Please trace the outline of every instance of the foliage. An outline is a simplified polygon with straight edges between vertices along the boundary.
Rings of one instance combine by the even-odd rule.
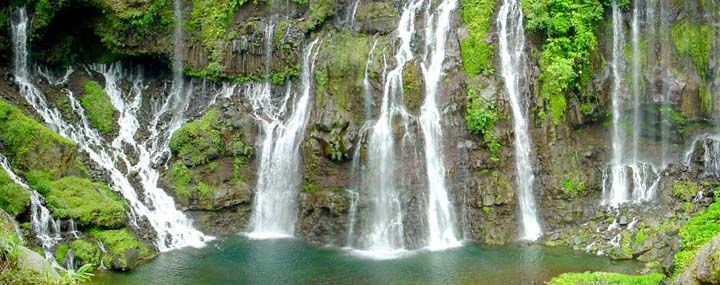
[[[151,0],[142,2],[138,5],[127,5],[122,2],[107,0],[94,0],[102,6],[103,14],[102,21],[96,31],[102,42],[113,51],[120,54],[127,53],[133,55],[141,52],[136,50],[126,49],[125,43],[129,41],[134,42],[142,42],[154,37],[170,34],[174,23],[174,14],[171,0]]]
[[[629,275],[617,273],[599,272],[585,272],[583,273],[564,273],[552,279],[548,284],[551,285],[576,285],[583,284],[606,285],[657,285],[663,280],[665,276],[659,273],[655,273],[644,275]]]
[[[695,254],[699,248],[720,233],[720,204],[716,201],[707,208],[704,212],[693,217],[679,229],[680,243],[680,251],[675,256],[673,262],[675,266],[675,272],[681,272],[690,262],[694,258]]]
[[[674,25],[671,29],[671,37],[679,54],[683,55],[687,54],[691,58],[695,65],[698,73],[703,79],[709,76],[708,71],[710,60],[710,56],[715,34],[713,27],[709,25],[690,23],[685,21]]]
[[[172,135],[169,146],[171,150],[174,154],[179,155],[188,166],[200,165],[207,162],[221,154],[224,150],[225,145],[220,130],[222,126],[218,116],[218,111],[215,109],[210,109],[199,119],[184,125]]]
[[[468,100],[465,117],[466,123],[469,131],[474,134],[481,135],[487,147],[491,154],[491,159],[494,161],[498,161],[497,152],[501,146],[494,133],[495,131],[496,124],[501,118],[496,109],[495,105],[487,102],[478,95],[474,90],[470,89],[467,96]]]
[[[365,68],[368,58],[368,53],[371,48],[371,38],[362,36],[356,36],[349,33],[339,33],[325,40],[319,53],[314,74],[317,98],[319,104],[323,104],[326,97],[331,97],[335,107],[340,111],[349,111],[353,106],[352,102],[353,94],[362,94],[362,81],[364,77]]]
[[[12,216],[15,217],[24,212],[30,203],[30,195],[28,191],[18,184],[14,183],[4,170],[0,169],[0,208]]]
[[[589,81],[591,65],[590,59],[597,46],[597,39],[595,33],[603,18],[603,5],[600,0],[523,0],[523,6],[527,20],[527,30],[543,33],[547,38],[542,48],[543,52],[539,61],[541,71],[540,80],[542,84],[541,91],[542,98],[548,101],[546,108],[555,124],[559,124],[564,118],[564,114],[567,104],[566,94],[579,89]]]
[[[562,188],[564,193],[572,195],[576,195],[584,192],[585,190],[585,185],[583,181],[578,177],[572,177],[574,178],[567,179],[563,182],[563,186]]]
[[[76,260],[82,263],[91,264],[100,264],[102,257],[102,252],[96,242],[91,242],[85,239],[75,239],[70,245],[70,247]]]
[[[115,117],[116,111],[108,95],[100,84],[95,81],[90,80],[83,82],[83,95],[80,100],[81,104],[86,111],[89,118],[90,123],[102,133],[108,134],[114,131],[115,127]]]
[[[125,214],[125,202],[114,194],[107,185],[80,178],[73,176],[68,176],[50,183],[50,188],[45,197],[49,208],[55,217],[64,219],[73,218],[79,226],[96,226],[104,228],[117,228],[125,226],[127,222],[127,218]]]
[[[190,32],[196,34],[204,48],[210,53],[210,62],[207,69],[208,75],[217,75],[216,71],[221,71],[219,63],[223,58],[223,43],[232,34],[227,32],[234,19],[235,14],[241,6],[247,2],[246,0],[192,0],[192,10],[189,17],[186,22],[185,29]]]
[[[673,187],[673,192],[675,197],[682,200],[687,201],[691,200],[693,195],[695,195],[698,191],[697,185],[694,183],[690,182],[684,183],[679,182],[674,184],[673,183],[672,189]]]
[[[174,190],[176,194],[181,196],[188,197],[190,196],[190,188],[191,176],[187,167],[183,162],[177,162],[172,165],[171,169],[172,177],[173,175]]]
[[[0,139],[3,143],[6,155],[13,166],[21,170],[35,169],[49,172],[54,176],[58,177],[65,171],[67,159],[73,157],[76,147],[75,143],[55,133],[33,119],[25,115],[15,107],[1,100],[0,101]]]
[[[305,25],[305,29],[309,31],[315,30],[317,28],[330,16],[334,14],[334,0],[309,0],[309,14],[306,20]]]
[[[463,2],[462,14],[465,26],[468,28],[468,34],[461,44],[461,50],[464,70],[468,77],[480,74],[482,71],[492,69],[492,65],[491,58],[493,54],[493,46],[486,42],[486,36],[490,26],[494,6],[496,2],[491,0],[467,0]]]

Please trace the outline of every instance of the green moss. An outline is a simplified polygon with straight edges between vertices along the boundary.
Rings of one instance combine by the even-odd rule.
[[[694,257],[697,250],[717,235],[720,234],[720,203],[716,202],[708,207],[705,211],[693,217],[679,229],[680,243],[680,251],[675,256],[673,262],[675,266],[675,272],[681,272],[689,263]]]
[[[566,179],[563,183],[563,184],[562,188],[564,193],[571,195],[577,195],[583,193],[585,190],[585,185],[583,181],[582,181],[580,177],[571,177],[573,178]]]
[[[190,197],[190,183],[192,178],[186,165],[181,162],[177,162],[172,165],[171,171],[173,178],[174,187],[174,191],[177,195],[185,197]]]
[[[464,69],[467,76],[471,77],[479,74],[483,71],[492,69],[492,64],[491,60],[494,50],[492,45],[486,42],[487,33],[491,24],[491,18],[496,1],[490,0],[465,0],[463,3],[462,14],[465,26],[468,28],[468,34],[461,44],[461,51]]]
[[[60,177],[74,158],[77,147],[75,143],[55,133],[31,118],[25,115],[15,107],[1,100],[0,101],[0,139],[3,143],[5,152],[4,153],[8,158],[13,166],[18,170],[25,171],[33,169],[47,172],[56,177]]]
[[[706,84],[705,81],[700,81],[700,84],[698,94],[700,100],[700,104],[701,110],[704,114],[709,115],[713,113],[714,106],[713,108],[713,96],[709,89],[708,89]]]
[[[4,170],[0,169],[0,208],[12,216],[15,217],[24,212],[27,208],[30,202],[30,195],[28,191],[21,186],[14,183]]]
[[[137,251],[138,261],[149,260],[155,256],[154,252],[145,244],[141,242],[126,229],[110,230],[101,230],[93,229],[88,233],[93,237],[101,241],[107,249],[109,254],[114,256],[105,260],[109,263],[108,265],[114,268],[126,269],[135,267],[138,264],[131,264],[127,257],[127,253],[130,251]]]
[[[656,273],[644,275],[629,275],[617,273],[599,272],[586,272],[584,273],[564,273],[552,279],[548,284],[551,285],[579,285],[583,284],[604,285],[658,285],[666,277],[660,273]]]
[[[35,170],[31,170],[25,174],[25,178],[28,184],[36,191],[43,195],[47,194],[50,190],[52,185],[53,175],[48,172],[41,171]]]
[[[491,154],[491,159],[495,161],[499,160],[497,153],[501,146],[494,134],[497,122],[499,121],[501,117],[497,112],[495,105],[482,99],[474,90],[470,89],[467,96],[468,101],[465,116],[465,120],[469,131],[474,134],[481,135],[487,147]]]
[[[86,111],[91,124],[102,133],[106,134],[111,133],[115,130],[115,123],[116,111],[109,97],[101,85],[94,81],[88,80],[83,83],[83,95],[80,99],[80,103]]]
[[[222,126],[218,118],[218,111],[215,109],[210,109],[199,119],[184,125],[172,135],[169,146],[172,152],[182,158],[185,164],[191,166],[203,164],[220,155],[224,150],[224,142],[220,130]]]
[[[634,244],[637,246],[642,246],[648,238],[648,229],[644,227],[642,227],[635,233],[635,237]]]
[[[202,182],[200,182],[197,187],[197,191],[201,199],[209,198],[214,192],[215,194],[215,188],[212,187]]]
[[[54,253],[55,260],[60,264],[65,264],[64,259],[65,261],[65,257],[69,248],[69,246],[68,245],[63,243],[63,244],[58,245]]]
[[[579,90],[589,81],[591,73],[591,64],[590,60],[597,47],[597,39],[595,34],[604,16],[603,2],[599,0],[522,0],[523,7],[527,21],[527,29],[532,32],[543,33],[547,38],[542,48],[542,54],[539,60],[541,88],[541,96],[547,103],[545,107],[551,116],[554,123],[559,124],[564,118],[568,93]]]
[[[330,16],[334,14],[334,0],[309,0],[309,14],[305,22],[305,29],[309,31],[315,30],[317,28]]]
[[[117,228],[125,226],[127,222],[127,218],[125,214],[125,202],[114,194],[107,185],[72,176],[68,176],[56,181],[51,182],[49,191],[45,196],[48,206],[55,218],[67,219],[70,218],[74,219],[79,226],[95,226],[105,228]]]
[[[703,78],[709,77],[708,70],[710,56],[715,34],[713,27],[709,25],[695,23],[691,23],[687,21],[683,21],[672,26],[671,31],[672,40],[679,54],[683,55],[687,55],[691,58],[697,69],[698,74]]]
[[[689,182],[678,182],[673,185],[673,192],[675,197],[682,200],[687,201],[691,200],[693,195],[695,195],[698,191],[697,185],[695,183]]]

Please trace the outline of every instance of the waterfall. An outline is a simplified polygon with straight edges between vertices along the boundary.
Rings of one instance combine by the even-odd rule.
[[[251,102],[256,118],[260,124],[261,134],[258,138],[258,144],[261,148],[258,177],[253,209],[248,236],[252,238],[268,238],[293,237],[298,213],[297,206],[297,194],[302,186],[301,161],[299,150],[309,118],[312,101],[312,83],[315,61],[317,54],[317,39],[308,45],[304,53],[302,68],[300,89],[294,97],[289,82],[286,93],[281,102],[273,102],[271,87],[269,82],[248,85],[246,92]],[[288,110],[288,103],[292,104],[292,109]],[[289,117],[284,119],[289,110]]]
[[[31,209],[31,227],[35,236],[40,242],[45,254],[46,259],[55,263],[52,248],[62,240],[60,229],[60,224],[54,220],[49,211],[44,205],[44,201],[41,195],[30,187],[27,183],[14,173],[7,159],[4,155],[0,154],[0,166],[6,173],[14,183],[19,185],[30,193]]]
[[[640,82],[642,81],[640,55],[640,1],[634,1],[633,14],[631,25],[632,64],[631,68],[633,116],[633,133],[630,141],[626,140],[627,134],[623,128],[622,117],[624,110],[625,76],[624,49],[625,43],[622,14],[616,0],[612,3],[613,31],[612,60],[611,62],[612,82],[611,98],[612,102],[612,129],[611,133],[612,147],[612,157],[608,167],[603,174],[603,196],[602,205],[616,207],[623,203],[631,202],[636,203],[652,200],[658,187],[660,176],[660,170],[650,162],[645,162],[640,159],[639,146],[642,113],[641,109],[642,95]],[[647,12],[649,19],[653,12]],[[630,148],[625,147],[627,143],[631,143]],[[630,156],[626,155],[625,151],[630,151]],[[647,9],[652,11],[652,6]]]
[[[169,152],[167,145],[170,135],[182,122],[181,118],[184,110],[177,109],[178,104],[171,103],[178,94],[169,96],[160,110],[155,110],[155,117],[151,126],[149,139],[143,144],[136,143],[133,137],[138,127],[136,116],[125,108],[119,109],[121,115],[118,124],[120,126],[119,137],[114,141],[127,143],[139,153],[139,162],[135,165],[130,165],[122,147],[117,143],[109,144],[97,131],[90,127],[81,105],[70,89],[63,89],[81,123],[78,126],[65,121],[58,110],[50,106],[44,95],[32,82],[28,70],[27,53],[27,19],[24,8],[19,8],[12,20],[12,29],[15,54],[15,80],[20,87],[20,93],[45,122],[63,136],[77,143],[80,149],[98,166],[109,173],[113,189],[124,197],[132,209],[130,214],[132,224],[137,226],[138,216],[146,217],[158,235],[156,245],[161,252],[186,246],[200,247],[210,238],[193,229],[191,221],[181,212],[177,210],[171,197],[157,187],[159,172],[154,168]],[[116,83],[118,78],[105,73],[107,83],[106,90],[116,108],[122,104],[137,111],[140,99],[136,96],[141,96],[135,82],[133,89],[136,93],[132,104],[128,105],[123,101]],[[143,202],[138,198],[138,194],[124,172],[117,167],[122,164],[138,172],[143,188],[141,192],[144,197]],[[47,76],[48,82],[58,85],[65,85],[70,71],[59,81]],[[168,127],[160,127],[161,118],[169,115],[173,117]]]
[[[502,75],[504,79],[507,93],[510,99],[513,117],[516,163],[516,178],[521,218],[522,231],[520,239],[533,241],[542,236],[542,230],[537,217],[535,201],[533,196],[534,178],[531,159],[531,143],[528,131],[528,123],[526,115],[528,111],[528,98],[529,92],[527,84],[527,78],[528,68],[526,62],[524,29],[523,24],[523,16],[520,4],[517,0],[504,0],[497,19]]]
[[[423,61],[421,65],[425,81],[425,99],[421,109],[419,120],[423,133],[423,138],[425,150],[425,160],[427,172],[429,192],[428,213],[428,226],[429,234],[428,249],[440,249],[458,245],[458,239],[455,224],[455,215],[453,206],[449,200],[445,180],[446,171],[441,148],[442,131],[441,126],[441,115],[437,105],[436,99],[443,72],[443,66],[446,55],[446,41],[450,23],[450,15],[457,5],[457,0],[445,0],[435,10],[437,14],[431,14],[432,1],[428,1],[426,12],[426,28],[425,32],[426,48],[425,60],[429,60],[429,64]],[[437,16],[437,23],[433,22]]]

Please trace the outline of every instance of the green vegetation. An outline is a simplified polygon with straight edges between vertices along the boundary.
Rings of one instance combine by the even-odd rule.
[[[603,18],[603,6],[600,0],[523,0],[523,7],[527,20],[527,30],[543,33],[547,37],[542,49],[542,54],[539,60],[540,67],[541,95],[546,102],[545,108],[555,124],[559,124],[564,118],[567,101],[566,94],[580,89],[587,84],[591,75],[591,58],[597,47],[597,39],[595,34]]]
[[[673,185],[673,192],[675,197],[684,201],[690,201],[694,195],[698,192],[698,188],[696,184],[692,182],[679,182],[674,184]]]
[[[0,169],[0,208],[6,212],[11,216],[15,217],[24,212],[30,203],[30,195],[28,191],[21,186],[13,182],[4,170]]]
[[[666,277],[662,274],[658,273],[643,275],[629,275],[617,273],[599,272],[587,272],[583,273],[564,273],[552,279],[548,284],[551,285],[629,285],[658,285]]]
[[[91,264],[101,264],[102,258],[102,253],[97,243],[88,241],[84,239],[78,239],[73,241],[70,245],[70,249],[72,249],[73,254],[77,262],[84,264],[90,263]]]
[[[218,111],[215,109],[210,109],[199,119],[184,125],[172,135],[169,146],[172,152],[180,157],[186,165],[193,166],[203,164],[208,162],[212,159],[217,157],[224,151],[225,145],[220,131],[222,127],[220,120],[218,118]]]
[[[192,179],[191,175],[187,167],[184,163],[180,162],[175,162],[171,168],[171,172],[173,177],[174,187],[174,191],[177,195],[186,197],[190,197],[190,187],[191,189],[190,183]]]
[[[681,272],[694,258],[697,251],[714,237],[720,233],[720,203],[714,202],[704,212],[693,217],[679,229],[680,243],[680,251],[675,256],[673,262],[675,266],[675,272]],[[718,197],[716,193],[716,202]]]
[[[55,133],[31,118],[25,115],[15,107],[1,100],[0,101],[0,139],[3,143],[6,155],[12,164],[17,170],[24,171],[33,169],[47,172],[54,177],[60,177],[74,159],[76,148],[75,143]]]
[[[492,70],[492,64],[491,59],[494,51],[492,45],[486,42],[486,36],[490,26],[494,6],[497,1],[485,0],[465,0],[463,4],[462,14],[464,22],[468,29],[468,34],[461,44],[461,50],[464,70],[467,76],[470,77],[477,75],[486,70]]]
[[[691,58],[695,65],[698,73],[703,79],[709,77],[708,71],[711,52],[715,34],[713,27],[709,25],[690,23],[685,21],[675,24],[671,29],[671,38],[679,54],[683,55],[687,55]]]
[[[196,33],[205,49],[210,53],[211,64],[215,64],[212,69],[208,65],[208,69],[215,71],[219,66],[218,62],[221,62],[223,57],[222,53],[224,40],[233,35],[228,33],[228,29],[233,22],[235,14],[241,6],[247,2],[246,0],[192,0],[192,10],[189,17],[186,22],[185,30]]]
[[[308,31],[312,31],[319,27],[328,17],[334,14],[334,0],[309,0],[309,14],[306,20],[305,25],[305,29]]]
[[[132,6],[122,1],[98,0],[96,1],[104,11],[102,20],[95,32],[100,36],[102,42],[115,53],[133,55],[142,54],[147,51],[140,49],[127,48],[125,43],[132,42],[141,42],[164,35],[168,35],[172,33],[174,21],[173,8],[172,0],[155,0],[139,2],[134,2]]]
[[[106,261],[109,267],[125,270],[137,266],[140,262],[154,258],[155,254],[147,245],[141,242],[126,229],[110,230],[105,230],[103,231],[94,229],[89,232],[89,235],[101,241],[107,249],[109,254],[113,254],[113,258],[107,258]],[[130,259],[128,255],[128,251],[136,251],[137,253],[136,259]]]
[[[80,103],[87,112],[88,118],[91,124],[102,133],[108,134],[114,131],[115,127],[115,119],[116,111],[109,97],[100,84],[91,80],[83,82],[83,95],[80,100]]]
[[[73,218],[79,226],[96,226],[104,228],[119,228],[125,226],[127,222],[127,218],[125,214],[125,202],[111,191],[107,185],[72,176],[69,176],[55,181],[49,182],[49,190],[45,196],[49,208],[55,217],[64,219]]]
[[[497,153],[501,147],[500,143],[494,133],[495,131],[496,123],[501,119],[494,104],[487,102],[472,89],[468,91],[468,100],[465,118],[468,129],[471,133],[482,136],[484,142],[491,155],[491,160],[498,161]]]
[[[563,182],[563,186],[562,188],[564,193],[571,195],[577,195],[583,193],[585,190],[585,185],[583,181],[582,181],[580,177],[574,177],[567,179]]]

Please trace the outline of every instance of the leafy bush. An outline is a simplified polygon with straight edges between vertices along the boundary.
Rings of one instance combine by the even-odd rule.
[[[91,124],[102,133],[108,134],[114,131],[115,127],[115,117],[116,111],[109,97],[101,85],[94,81],[87,81],[83,83],[83,95],[80,100],[80,103],[87,112],[88,118]]]
[[[309,0],[309,15],[306,20],[305,25],[306,30],[310,31],[314,30],[320,26],[325,20],[325,19],[334,14],[334,0]]]
[[[685,224],[681,227],[679,232],[680,240],[680,246],[681,250],[675,256],[673,262],[675,266],[675,272],[681,272],[690,262],[694,257],[698,249],[708,242],[714,237],[720,233],[720,203],[714,202],[704,212],[693,217]]]

